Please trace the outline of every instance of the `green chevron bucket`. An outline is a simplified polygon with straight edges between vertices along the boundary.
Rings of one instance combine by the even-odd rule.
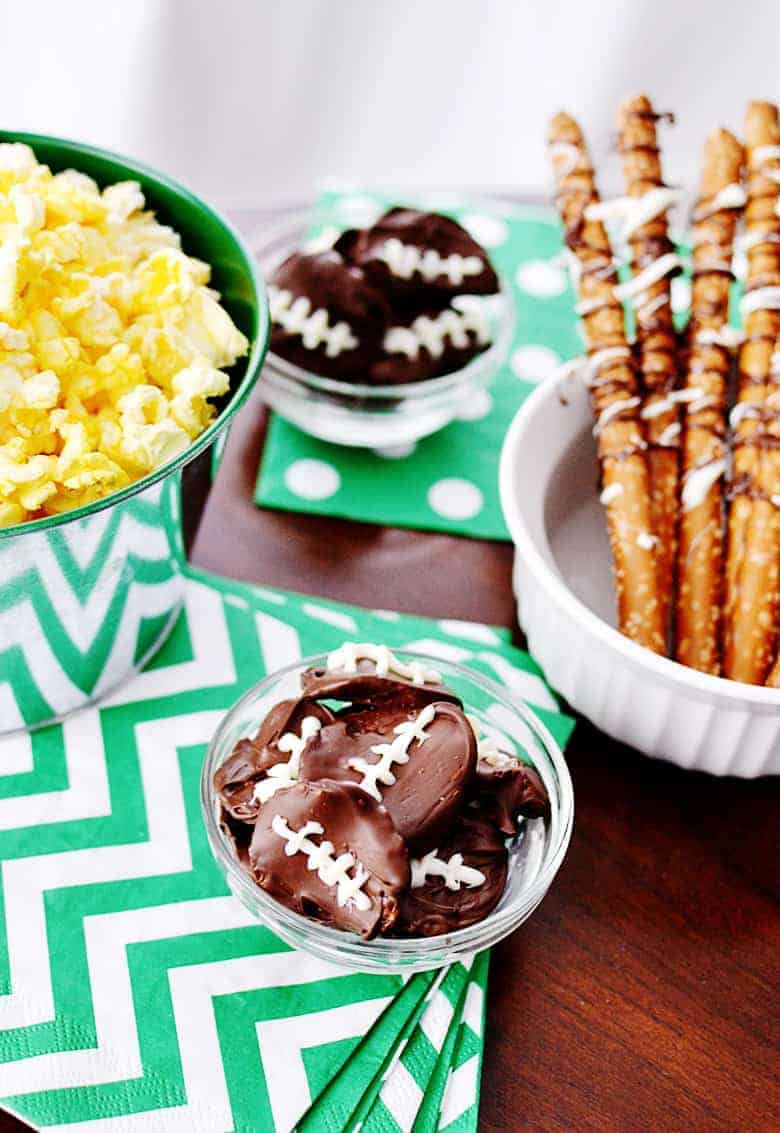
[[[0,142],[25,142],[55,171],[74,167],[102,185],[128,180],[140,182],[146,200],[161,221],[180,232],[184,250],[212,266],[212,285],[221,293],[223,305],[251,343],[249,355],[230,370],[231,390],[219,401],[217,418],[185,452],[134,484],[88,507],[0,530],[0,734],[31,728],[64,715],[108,694],[153,656],[175,621],[182,595],[183,530],[193,533],[203,505],[214,451],[221,452],[230,420],[247,397],[258,376],[268,344],[269,325],[264,287],[248,250],[228,223],[184,187],[141,165],[107,151],[48,136],[0,131]]]

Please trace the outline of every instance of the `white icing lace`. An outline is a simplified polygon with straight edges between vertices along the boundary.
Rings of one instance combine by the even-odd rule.
[[[406,764],[410,758],[409,748],[415,739],[421,747],[429,737],[429,733],[425,731],[425,727],[432,722],[436,714],[435,705],[427,705],[414,720],[400,722],[394,729],[395,739],[390,743],[382,743],[371,747],[371,752],[380,757],[376,763],[370,764],[360,757],[350,759],[348,766],[364,775],[359,786],[378,801],[383,799],[377,783],[389,786],[396,782],[396,777],[392,770],[393,763]]]
[[[726,468],[726,459],[717,459],[691,471],[685,477],[681,495],[682,511],[687,512],[702,504],[705,500],[709,491],[719,478],[725,474]]]
[[[302,720],[300,736],[291,732],[283,734],[277,742],[276,747],[284,753],[290,753],[290,760],[275,764],[268,769],[267,776],[256,784],[253,794],[253,801],[264,803],[280,789],[291,785],[298,780],[300,769],[300,759],[305,748],[312,738],[320,732],[322,726],[318,717],[308,716]]]
[[[376,665],[376,675],[385,677],[392,673],[417,685],[441,684],[441,676],[439,672],[426,666],[422,662],[414,661],[408,665],[399,660],[386,645],[346,642],[328,656],[326,666],[329,671],[340,670],[353,673],[358,671],[358,660],[369,660]]]
[[[464,865],[462,853],[454,853],[447,862],[437,856],[438,851],[434,849],[420,859],[411,860],[411,888],[421,888],[429,877],[442,877],[448,890],[458,891],[464,883],[468,887],[474,887],[484,884],[486,877],[480,870]]]
[[[424,249],[403,243],[398,238],[389,238],[376,253],[378,259],[386,263],[392,274],[400,278],[409,279],[417,272],[427,282],[431,282],[444,274],[452,285],[461,285],[467,276],[480,274],[483,270],[482,260],[477,255],[465,256],[455,253],[444,257],[433,248]]]
[[[321,881],[328,887],[337,887],[337,903],[340,908],[351,902],[361,911],[367,911],[371,906],[370,898],[361,889],[370,875],[351,853],[346,852],[334,858],[334,844],[326,840],[315,843],[308,836],[312,834],[324,835],[324,827],[316,821],[308,821],[297,831],[292,830],[282,815],[275,815],[272,821],[272,830],[286,841],[285,854],[291,856],[301,852],[307,855],[307,868],[316,872]],[[349,872],[355,866],[355,876],[350,876]]]
[[[478,345],[486,345],[491,339],[490,325],[481,304],[475,302],[459,311],[449,308],[434,317],[420,315],[407,327],[392,327],[386,332],[383,345],[385,352],[403,354],[414,360],[424,347],[434,359],[441,357],[445,348],[445,340],[448,336],[455,349],[466,349],[470,344],[469,333],[475,335]]]
[[[272,321],[291,334],[300,335],[304,347],[309,350],[313,350],[324,344],[327,357],[335,357],[347,350],[353,349],[358,346],[358,340],[348,323],[341,321],[331,326],[327,310],[320,308],[313,310],[309,298],[302,295],[294,298],[292,292],[277,287],[271,284],[268,288],[269,310]]]

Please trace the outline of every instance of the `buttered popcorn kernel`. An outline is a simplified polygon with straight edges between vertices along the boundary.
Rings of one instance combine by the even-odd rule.
[[[210,266],[182,252],[178,233],[154,219],[136,182],[117,183],[101,191],[92,179],[74,170],[53,174],[24,143],[0,143],[0,527],[80,507],[124,487],[180,454],[207,426],[216,413],[210,399],[228,392],[229,380],[223,371],[248,351],[248,344],[209,286]]]

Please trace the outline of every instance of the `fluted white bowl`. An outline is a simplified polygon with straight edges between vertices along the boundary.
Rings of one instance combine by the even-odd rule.
[[[702,674],[636,645],[616,630],[608,537],[598,494],[598,467],[588,394],[582,382],[563,377],[541,385],[520,408],[506,436],[500,463],[500,488],[503,511],[516,549],[514,582],[519,618],[532,651],[549,681],[574,707],[604,732],[650,756],[661,758],[686,768],[748,778],[780,772],[780,690],[753,686]]]

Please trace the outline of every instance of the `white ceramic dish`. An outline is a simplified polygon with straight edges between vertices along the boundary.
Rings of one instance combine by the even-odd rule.
[[[500,482],[502,508],[516,548],[514,580],[520,622],[528,638],[530,650],[543,668],[549,681],[575,708],[607,734],[644,752],[687,768],[748,778],[780,772],[780,691],[738,683],[700,673],[639,647],[616,631],[609,548],[597,487],[598,469],[587,390],[581,382],[563,377],[539,387],[518,412],[506,437],[501,457]]]

